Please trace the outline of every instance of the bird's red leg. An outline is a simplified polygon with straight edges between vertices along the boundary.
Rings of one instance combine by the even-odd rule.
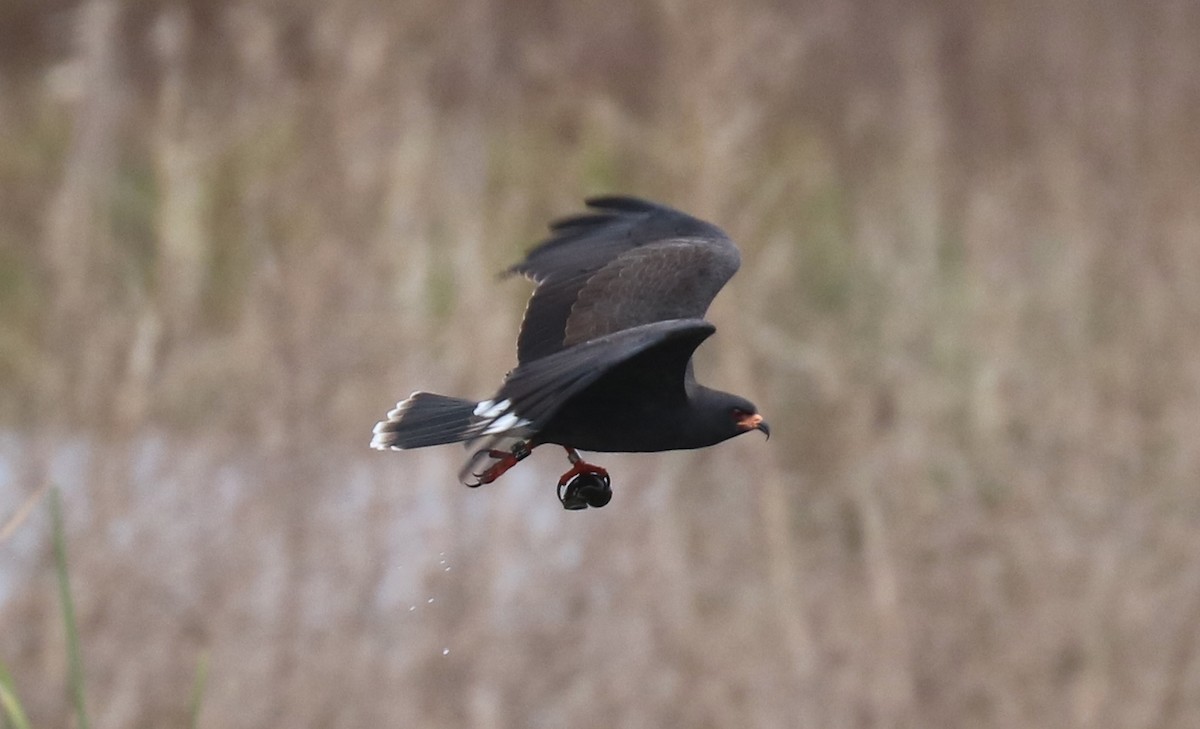
[[[493,449],[487,451],[488,457],[499,460],[483,471],[474,475],[479,479],[476,483],[467,485],[474,487],[492,483],[507,471],[529,455],[536,444],[529,441],[520,441],[513,446],[511,451]]]
[[[558,486],[558,496],[564,508],[568,510],[579,510],[591,507],[600,508],[611,501],[612,494],[609,475],[605,469],[585,462],[573,448],[563,446],[573,467],[560,478]]]
[[[584,474],[594,474],[608,479],[608,473],[604,468],[585,462],[575,449],[564,446],[568,457],[573,467],[561,476],[559,482],[560,487],[565,486],[570,480],[579,475]]]

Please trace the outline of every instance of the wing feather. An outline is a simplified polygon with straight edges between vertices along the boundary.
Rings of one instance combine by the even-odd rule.
[[[523,363],[542,358],[582,341],[647,323],[682,318],[702,318],[716,293],[736,271],[740,262],[737,250],[724,232],[715,226],[671,208],[637,198],[612,196],[587,199],[591,211],[552,222],[550,238],[535,248],[507,272],[523,274],[539,284],[527,306],[518,342],[518,360]]]

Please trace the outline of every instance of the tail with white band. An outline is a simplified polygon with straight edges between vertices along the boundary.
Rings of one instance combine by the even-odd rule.
[[[374,427],[371,447],[378,450],[399,450],[466,441],[479,435],[479,419],[475,413],[478,403],[468,400],[425,392],[415,392],[386,415],[386,419],[379,422]]]

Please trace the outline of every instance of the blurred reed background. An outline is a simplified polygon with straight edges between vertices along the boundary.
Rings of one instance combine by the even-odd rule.
[[[1194,727],[1200,712],[1200,9],[1194,0],[1132,2],[936,1],[566,2],[502,0],[317,1],[7,0],[0,12],[0,520],[50,482],[61,488],[92,725],[185,727],[196,668],[208,666],[199,724],[208,727]],[[459,448],[381,455],[367,449],[372,423],[413,388],[487,397],[510,366],[527,284],[494,277],[589,193],[626,192],[661,200],[718,223],[742,245],[744,266],[710,313],[720,332],[700,350],[701,378],[757,401],[776,437],[739,439],[706,452],[607,458],[617,495],[604,510],[565,514],[552,493],[563,459],[541,452],[493,486],[470,492],[455,483]],[[56,592],[46,499],[0,543],[0,653],[36,728],[72,727],[64,630]]]

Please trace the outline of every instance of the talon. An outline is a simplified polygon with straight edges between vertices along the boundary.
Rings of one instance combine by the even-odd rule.
[[[490,484],[523,459],[530,455],[532,448],[526,441],[515,443],[511,451],[495,449],[481,449],[475,452],[474,458],[484,455],[497,460],[494,464],[479,473],[470,474],[479,480],[475,483],[464,484],[470,488],[475,488],[485,484]]]
[[[496,449],[490,449],[484,448],[476,451],[472,454],[472,458],[478,458],[484,455],[494,459],[501,459],[512,454],[510,452]],[[472,474],[478,476],[482,474]]]
[[[558,494],[563,507],[568,510],[581,510],[588,507],[599,508],[608,504],[613,496],[608,475],[599,473],[583,473],[570,480],[567,484],[559,484]]]
[[[561,476],[558,485],[558,496],[564,508],[568,510],[581,510],[588,507],[599,508],[608,504],[612,497],[611,480],[606,470],[598,466],[584,462],[575,450],[567,448],[568,457],[573,467]]]

